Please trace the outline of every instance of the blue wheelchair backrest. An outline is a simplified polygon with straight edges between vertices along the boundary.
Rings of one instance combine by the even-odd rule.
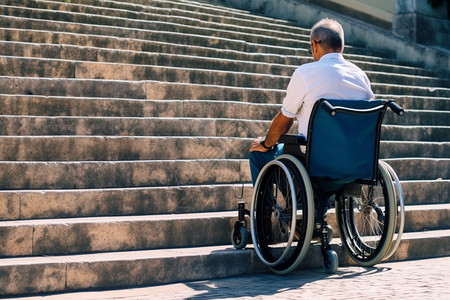
[[[310,120],[308,130],[306,162],[309,175],[315,181],[328,181],[331,190],[335,189],[343,184],[357,180],[374,182],[377,178],[379,144],[382,119],[386,110],[386,100],[327,100],[334,108],[333,113],[325,106],[320,104],[326,99],[320,99],[314,106]]]

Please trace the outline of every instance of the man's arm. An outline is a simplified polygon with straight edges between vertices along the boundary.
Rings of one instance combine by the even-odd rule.
[[[280,136],[288,132],[292,125],[295,119],[287,117],[280,112],[279,112],[272,121],[271,125],[268,132],[265,141],[265,146],[270,147],[277,143]],[[260,144],[261,137],[259,137],[253,141],[250,148],[250,152],[256,151],[265,152],[269,150],[265,148]]]

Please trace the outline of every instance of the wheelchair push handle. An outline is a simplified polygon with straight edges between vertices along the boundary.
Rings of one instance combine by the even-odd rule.
[[[336,110],[328,101],[324,100],[322,100],[320,104],[321,104],[322,107],[329,115],[334,116],[336,115]]]
[[[404,114],[404,109],[396,103],[392,101],[387,104],[390,109],[398,115],[401,116]]]

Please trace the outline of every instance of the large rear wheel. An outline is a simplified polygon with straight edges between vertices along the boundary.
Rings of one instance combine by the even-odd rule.
[[[291,155],[282,155],[275,160],[268,163],[261,171],[256,182],[250,216],[252,237],[256,252],[261,261],[274,272],[280,274],[286,274],[296,269],[306,254],[311,240],[314,222],[314,211],[312,187],[305,169],[298,159]]]
[[[378,181],[374,184],[353,184],[345,188],[337,200],[336,207],[336,216],[341,239],[346,252],[359,264],[363,266],[372,266],[381,261],[385,256],[390,248],[396,226],[397,206],[390,174],[381,162],[378,166]]]

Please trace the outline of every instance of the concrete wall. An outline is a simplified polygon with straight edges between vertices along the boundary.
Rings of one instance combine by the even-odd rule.
[[[435,49],[418,44],[412,43],[402,38],[393,36],[391,32],[364,23],[312,4],[299,0],[225,0],[230,5],[239,8],[257,12],[263,12],[267,16],[295,21],[301,26],[308,28],[321,19],[326,17],[333,18],[340,22],[344,28],[346,43],[351,44],[365,45],[368,48],[381,51],[387,51],[394,54],[397,59],[404,62],[411,63],[430,69],[446,71],[450,70],[450,55],[449,51]]]
[[[371,0],[328,0],[334,2],[360,12],[371,15],[388,22],[392,23],[394,16],[396,12],[396,0],[379,0],[375,1]]]
[[[450,24],[448,12],[448,1],[444,1],[438,6],[434,8],[426,0],[397,0],[397,9],[396,14],[393,19],[393,33],[411,41],[427,45],[440,46],[450,50]]]
[[[396,0],[396,9],[395,13],[401,14],[404,13],[419,13],[425,16],[446,20],[448,20],[448,1],[444,1],[438,6],[434,7],[426,0]],[[393,1],[395,0],[390,0]]]

